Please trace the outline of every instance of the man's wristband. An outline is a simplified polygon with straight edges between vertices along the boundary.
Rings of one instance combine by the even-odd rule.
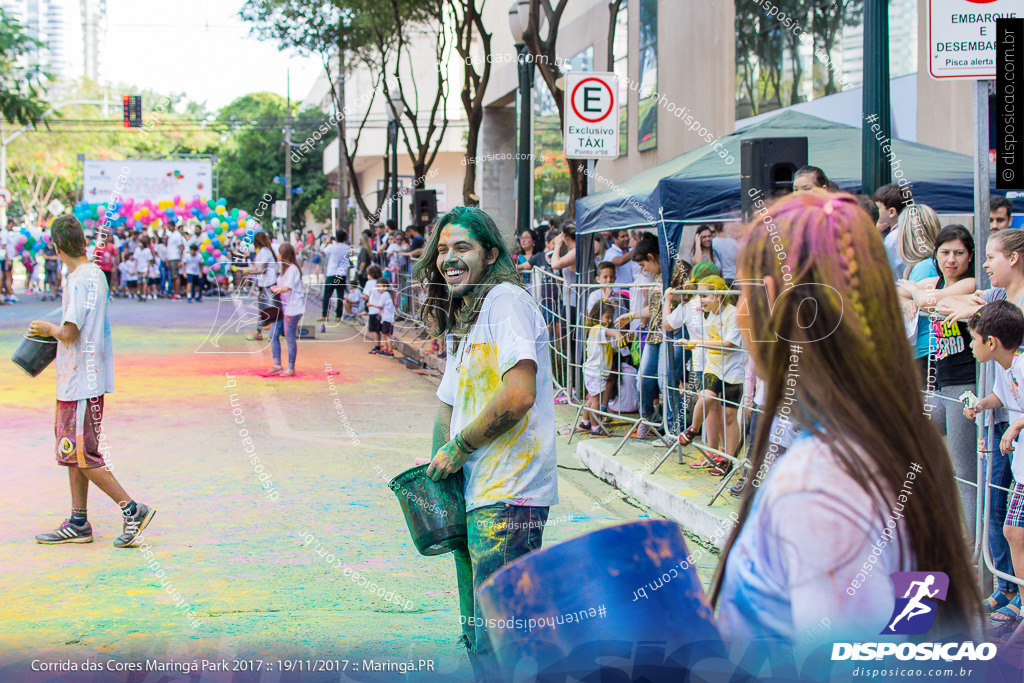
[[[455,436],[453,440],[454,440],[457,447],[466,454],[470,454],[476,450],[475,448],[470,445],[461,432]]]

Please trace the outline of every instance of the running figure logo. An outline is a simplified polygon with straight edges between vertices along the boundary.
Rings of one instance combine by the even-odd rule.
[[[880,634],[887,635],[897,634],[906,635],[918,635],[926,633],[934,624],[937,605],[933,600],[945,600],[949,584],[948,576],[942,572],[895,572],[890,575],[897,596],[890,622]]]

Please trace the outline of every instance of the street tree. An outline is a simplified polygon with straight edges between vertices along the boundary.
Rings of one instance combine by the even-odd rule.
[[[813,13],[812,18],[812,28],[815,44],[820,45],[826,55],[831,59],[833,49],[841,36],[841,32],[844,27],[857,25],[863,18],[863,0],[811,0]],[[829,95],[838,92],[835,80],[835,73],[833,69],[826,68],[827,76],[824,88],[824,94]]]
[[[374,100],[380,94],[388,101],[392,93],[403,102],[404,110],[399,120],[400,136],[413,165],[417,187],[421,187],[436,156],[448,125],[447,100],[447,70],[436,67],[436,86],[420,102],[419,83],[412,77],[414,56],[409,50],[415,36],[427,35],[436,47],[437,64],[446,64],[451,48],[444,26],[446,0],[340,0],[248,0],[241,11],[241,17],[254,25],[253,30],[259,37],[277,41],[282,49],[293,49],[302,54],[319,54],[323,61],[339,120],[339,135],[354,197],[363,215],[371,221],[379,216],[385,200],[381,196],[373,209],[365,202],[353,161]],[[354,136],[346,132],[346,122],[351,112],[344,104],[344,77],[357,64],[364,64],[377,80]],[[390,185],[390,165],[389,150],[385,155],[384,183]]]
[[[228,198],[231,203],[247,209],[251,214],[267,193],[276,199],[285,199],[283,183],[275,181],[275,177],[283,177],[285,166],[284,129],[287,106],[286,99],[274,93],[262,92],[241,96],[220,110],[216,120],[227,128],[226,138],[221,147],[219,172],[220,176],[220,194]],[[304,229],[306,209],[322,200],[321,196],[330,193],[317,155],[304,155],[292,163],[292,188],[303,188],[301,193],[292,195],[293,228]],[[323,114],[311,108],[292,119],[293,141],[306,139],[323,124]]]
[[[464,63],[463,84],[460,96],[467,116],[468,125],[465,172],[463,187],[463,204],[471,204],[475,188],[476,174],[476,159],[479,146],[479,135],[483,118],[483,98],[491,75],[491,33],[487,32],[483,24],[482,13],[486,0],[447,0],[448,12],[452,19],[453,32],[455,37],[454,48]],[[478,40],[481,48],[480,53],[474,54],[472,48],[474,40]],[[476,63],[479,58],[481,69],[477,70]]]
[[[50,73],[39,70],[32,62],[31,56],[45,44],[28,35],[24,27],[11,15],[0,8],[0,120],[21,125],[34,125],[49,106],[44,99],[44,84],[53,78]]]

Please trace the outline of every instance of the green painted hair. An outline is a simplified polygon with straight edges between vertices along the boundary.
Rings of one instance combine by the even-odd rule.
[[[439,219],[426,244],[422,255],[413,268],[414,275],[426,295],[420,307],[420,316],[432,336],[441,338],[453,333],[457,337],[465,336],[474,325],[485,298],[493,287],[504,282],[523,287],[523,283],[510,253],[495,222],[487,213],[476,207],[459,206],[450,210]],[[483,279],[465,296],[452,300],[447,282],[437,265],[438,249],[441,234],[448,225],[466,228],[473,240],[481,244],[486,253],[497,249],[497,259],[486,270]]]

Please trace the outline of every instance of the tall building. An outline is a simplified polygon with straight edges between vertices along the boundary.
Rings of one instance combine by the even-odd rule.
[[[890,0],[889,9],[889,46],[890,74],[893,79],[917,72],[918,0]],[[863,21],[854,26],[845,28],[840,43],[843,67],[851,87],[861,87],[863,83]]]
[[[74,79],[84,77],[99,81],[101,65],[100,55],[106,24],[106,0],[0,0],[0,7],[24,26],[28,35],[45,44],[33,50],[27,64],[49,72],[59,79]]]

